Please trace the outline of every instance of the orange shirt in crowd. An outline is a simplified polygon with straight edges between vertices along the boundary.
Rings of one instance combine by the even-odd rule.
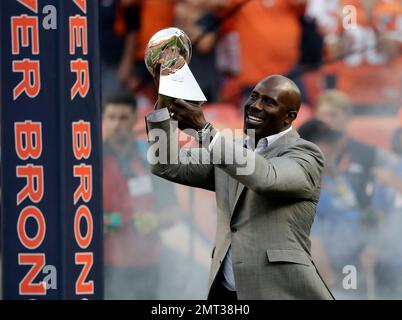
[[[402,100],[402,59],[400,46],[402,39],[402,3],[398,0],[379,0],[373,9],[372,18],[368,17],[361,4],[361,0],[340,0],[338,12],[331,14],[336,14],[340,17],[337,25],[326,36],[341,35],[346,40],[343,52],[356,52],[347,56],[341,61],[330,65],[325,68],[325,73],[335,74],[337,88],[347,93],[355,104],[368,106],[392,104],[400,104]],[[376,50],[367,50],[367,48],[374,48],[378,47],[376,32],[384,32],[393,37],[399,38],[399,54],[391,58],[387,53]],[[353,28],[345,28],[343,23],[352,21],[341,16],[342,9],[347,5],[352,5],[356,10],[356,20],[357,26]]]
[[[299,17],[304,11],[304,5],[296,5],[297,1],[291,0],[252,0],[243,6],[230,20],[232,20],[230,24],[234,31],[238,32],[240,45],[240,73],[237,77],[243,86],[253,86],[262,79],[267,76],[273,74],[286,74],[294,67],[298,60],[299,56],[299,44],[301,32]],[[230,10],[234,6],[244,0],[229,0],[226,10]]]
[[[144,58],[145,48],[152,36],[158,31],[162,29],[172,27],[174,23],[174,0],[126,0],[125,2],[120,0],[119,5],[117,8],[116,19],[114,25],[114,29],[117,35],[122,36],[127,32],[127,24],[124,17],[124,6],[139,6],[140,10],[140,27],[137,33],[135,49],[132,57],[136,60],[143,60]]]
[[[172,27],[174,23],[174,0],[141,0],[140,29],[137,36],[137,41],[135,53],[135,60],[143,60],[146,46],[152,36],[158,31],[165,28]]]

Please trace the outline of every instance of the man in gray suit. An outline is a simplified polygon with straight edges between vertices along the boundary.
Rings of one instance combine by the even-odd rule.
[[[300,138],[291,123],[296,119],[301,102],[300,91],[291,80],[279,75],[275,75],[258,82],[244,106],[244,128],[247,138],[240,144],[215,129],[205,119],[200,105],[177,99],[167,106],[160,97],[153,111],[147,117],[148,138],[150,145],[148,156],[153,173],[174,182],[215,191],[217,204],[217,220],[216,245],[213,249],[209,281],[209,300],[266,299],[329,299],[333,298],[317,271],[310,254],[310,229],[313,222],[320,191],[321,174],[324,163],[323,155],[316,145]],[[201,148],[178,149],[175,133],[178,125],[180,129],[191,129]]]

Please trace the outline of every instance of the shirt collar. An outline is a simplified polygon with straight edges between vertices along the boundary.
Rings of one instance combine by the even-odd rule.
[[[254,148],[255,142],[254,144],[253,139],[248,136],[246,139],[246,145],[248,149],[255,150],[256,152],[260,152],[263,151],[269,146],[281,137],[291,131],[293,128],[291,125],[289,128],[276,134],[265,137],[259,140],[255,149]]]

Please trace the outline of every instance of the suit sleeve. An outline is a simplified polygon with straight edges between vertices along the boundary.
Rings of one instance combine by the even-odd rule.
[[[220,135],[211,152],[212,161],[225,172],[256,193],[274,196],[300,198],[310,199],[319,193],[321,178],[321,174],[324,163],[323,155],[317,146],[304,140],[300,139],[292,145],[286,146],[277,157],[267,159],[260,155],[246,149],[221,135]]]
[[[214,173],[214,167],[210,162],[210,156],[208,150],[204,148],[184,148],[180,149],[177,142],[178,135],[177,122],[170,120],[166,109],[160,109],[157,113],[153,112],[147,116],[148,141],[150,146],[148,152],[148,160],[150,164],[152,173],[167,180],[193,187],[214,191],[215,190]],[[167,119],[162,115],[167,113]]]

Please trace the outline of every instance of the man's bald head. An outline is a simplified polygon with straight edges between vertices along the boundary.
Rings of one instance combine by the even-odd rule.
[[[244,131],[254,129],[257,140],[263,137],[278,133],[290,127],[292,123],[296,118],[301,104],[301,96],[300,91],[297,86],[292,80],[280,75],[272,75],[259,82],[255,87],[245,105]]]
[[[295,83],[290,79],[284,76],[280,75],[271,75],[262,80],[259,84],[264,85],[262,86],[274,88],[280,92],[278,96],[278,100],[279,100],[284,104],[290,107],[290,110],[296,111],[298,112],[300,108],[301,104],[301,94],[299,89]]]

